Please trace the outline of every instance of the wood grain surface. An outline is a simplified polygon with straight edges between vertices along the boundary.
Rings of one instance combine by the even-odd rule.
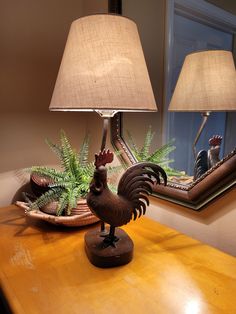
[[[14,313],[20,314],[69,313],[98,314],[115,313],[130,314],[134,313],[193,314],[221,313],[232,314],[236,313],[236,258],[228,255],[179,233],[147,218],[142,218],[124,227],[134,242],[134,257],[131,263],[120,267],[109,269],[100,269],[90,264],[84,251],[84,234],[90,228],[61,228],[25,217],[23,210],[13,205],[0,209],[0,280],[2,289]]]

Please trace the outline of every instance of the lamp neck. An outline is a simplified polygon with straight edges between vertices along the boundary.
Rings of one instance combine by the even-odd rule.
[[[103,131],[102,138],[101,149],[100,149],[102,153],[104,151],[106,146],[106,142],[107,136],[108,128],[110,117],[103,117]],[[106,232],[105,229],[105,224],[102,220],[101,223],[101,234],[104,234]]]
[[[110,118],[108,117],[103,117],[103,131],[102,138],[101,149],[100,149],[102,153],[105,150],[107,137],[108,127]]]
[[[196,145],[204,128],[208,118],[210,114],[210,111],[204,111],[206,112],[201,112],[202,118],[202,122],[195,138],[193,145],[193,153],[196,160],[197,155],[196,146]]]

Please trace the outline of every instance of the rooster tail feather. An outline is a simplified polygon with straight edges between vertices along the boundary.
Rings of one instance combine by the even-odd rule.
[[[132,206],[133,216],[134,221],[137,217],[139,217],[146,212],[146,208],[149,204],[149,200],[147,196],[152,192],[152,187],[155,183],[160,185],[160,176],[165,184],[167,183],[167,177],[165,171],[159,166],[153,163],[149,162],[141,162],[130,166],[122,176],[118,185],[118,194],[126,199],[131,202]]]
[[[143,195],[139,195],[139,202],[141,199],[144,200],[146,203],[146,204],[144,202],[145,206],[146,206],[147,203],[147,207],[148,205],[149,207],[149,198],[148,200],[147,196]]]
[[[136,211],[137,209],[139,213],[138,214],[138,219],[140,217],[143,211],[142,207],[140,206],[142,205],[138,205],[136,208]]]
[[[160,183],[160,175],[162,178],[165,185],[167,182],[167,177],[165,171],[159,166],[153,163],[149,162],[141,162],[135,164],[128,168],[122,176],[119,182],[118,187],[118,194],[124,196],[126,196],[128,190],[131,189],[131,186],[134,182],[136,188],[138,184],[142,187],[143,182],[149,182],[152,184],[154,184],[155,179],[159,185]]]
[[[132,195],[130,199],[132,201],[135,203],[141,198],[145,196],[146,199],[149,199],[144,195],[142,194],[147,194],[145,195],[149,196],[149,192],[146,191],[146,190],[139,188],[141,189],[136,189]]]
[[[136,164],[126,170],[124,174],[122,176],[119,182],[118,189],[119,192],[121,193],[126,190],[126,188],[129,183],[132,179],[143,177],[142,169],[140,168],[137,169],[133,166],[136,166]]]
[[[141,186],[145,186],[151,194],[152,190],[151,185],[149,183],[153,184],[155,182],[148,177],[141,176],[137,176],[135,177],[134,177],[128,182],[126,186],[123,187],[122,192],[123,192],[128,196],[131,191],[137,187]]]
[[[152,193],[152,187],[149,183],[145,182],[144,181],[141,185],[140,182],[138,182],[134,183],[127,191],[125,191],[128,198],[134,191],[135,191],[140,188],[141,188],[145,191],[149,193],[148,194]]]
[[[129,196],[130,196],[129,198],[130,200],[134,200],[134,201],[139,198],[136,197],[143,194],[149,195],[150,194],[148,190],[147,192],[147,189],[140,187],[141,188],[137,188],[132,191]]]
[[[138,205],[135,207],[137,208],[139,212],[139,216],[137,217],[140,217],[143,213],[143,216],[146,212],[146,204],[142,201],[140,200]]]
[[[136,220],[137,216],[137,211],[134,207],[133,212],[133,220]]]

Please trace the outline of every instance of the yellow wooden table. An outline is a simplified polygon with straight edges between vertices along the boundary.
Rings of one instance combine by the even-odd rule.
[[[67,314],[101,314],[149,313],[194,314],[221,313],[236,314],[236,258],[230,256],[179,233],[147,218],[143,218],[131,223],[124,228],[134,241],[135,248],[134,259],[130,264],[112,269],[100,269],[90,264],[84,252],[83,241],[84,234],[88,228],[76,229],[59,228],[44,222],[39,222],[25,217],[23,210],[13,206],[0,209],[0,277],[2,290],[12,309],[13,313]]]

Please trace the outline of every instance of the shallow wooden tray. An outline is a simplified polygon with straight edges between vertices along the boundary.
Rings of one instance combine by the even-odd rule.
[[[33,210],[29,210],[29,207],[27,203],[19,201],[18,202],[17,200],[16,205],[25,210],[25,215],[37,219],[46,221],[55,225],[60,225],[70,227],[84,226],[98,222],[100,220],[94,215],[93,215],[89,208],[85,208],[84,203],[81,208],[81,210],[79,204],[77,208],[71,216],[58,216],[46,213],[38,209]]]

